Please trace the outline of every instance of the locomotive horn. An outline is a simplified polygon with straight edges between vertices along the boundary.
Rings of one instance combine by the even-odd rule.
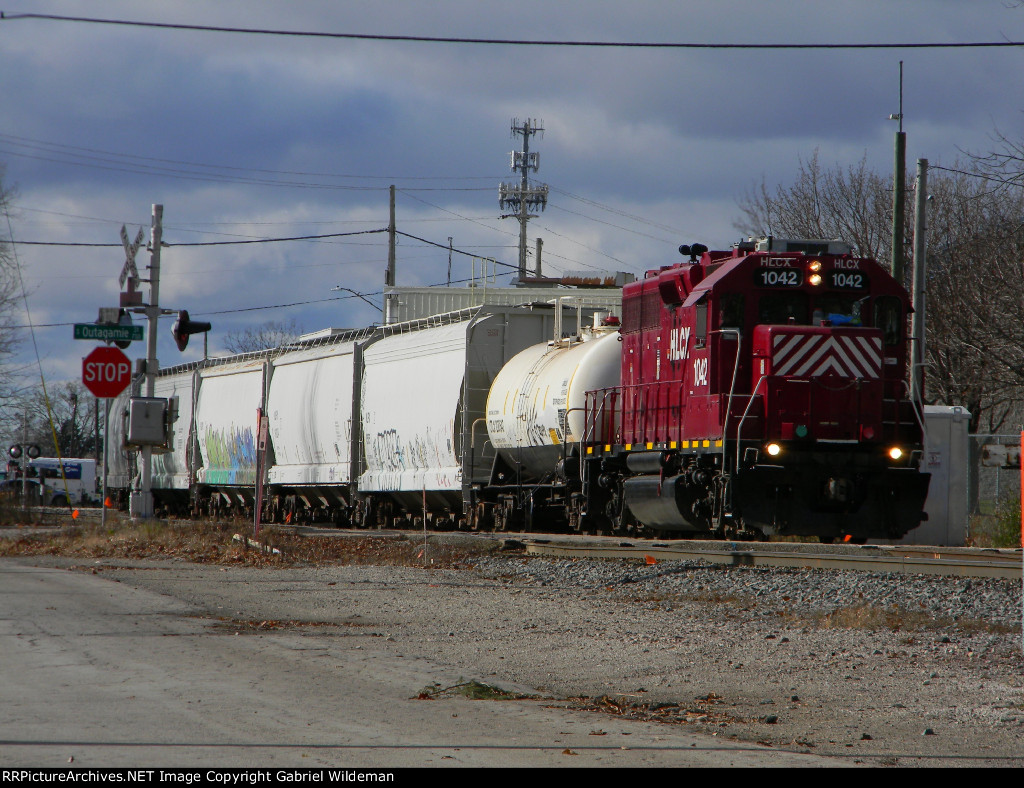
[[[690,245],[683,245],[679,246],[678,250],[680,254],[686,256],[687,254],[690,258],[691,263],[695,262],[699,256],[708,251],[708,247],[699,243],[695,243]]]

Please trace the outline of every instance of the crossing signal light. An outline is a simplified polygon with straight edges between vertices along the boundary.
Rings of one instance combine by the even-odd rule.
[[[172,327],[172,334],[179,351],[184,351],[188,343],[189,336],[196,333],[204,333],[210,331],[212,327],[211,323],[202,321],[193,321],[189,319],[189,315],[187,310],[180,310],[176,320]]]

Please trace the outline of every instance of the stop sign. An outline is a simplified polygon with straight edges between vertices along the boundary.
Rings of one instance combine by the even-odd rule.
[[[97,398],[112,398],[121,393],[131,382],[131,361],[116,347],[97,347],[83,361],[83,371],[82,380],[87,389]]]

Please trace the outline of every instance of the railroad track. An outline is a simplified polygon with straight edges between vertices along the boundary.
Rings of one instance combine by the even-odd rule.
[[[678,560],[701,560],[720,565],[817,568],[863,571],[896,572],[971,577],[1022,578],[1022,550],[874,545],[829,545],[786,543],[625,542],[572,543],[567,540],[531,538],[525,542],[528,554],[586,558],[650,558],[657,561]]]
[[[971,548],[888,545],[831,545],[772,542],[738,542],[621,540],[613,537],[600,537],[504,533],[500,534],[478,534],[430,532],[435,539],[478,537],[482,539],[514,538],[524,542],[527,554],[583,558],[608,558],[670,560],[701,560],[718,565],[817,568],[859,571],[897,572],[952,576],[1018,579],[1022,577],[1022,551],[1017,549]],[[299,533],[345,536],[398,535],[397,531],[347,530],[313,526],[294,526],[289,529]],[[46,508],[44,521],[53,526],[73,524],[66,509]],[[82,508],[82,521],[99,520],[100,510]],[[407,535],[420,535],[421,531],[406,531]]]

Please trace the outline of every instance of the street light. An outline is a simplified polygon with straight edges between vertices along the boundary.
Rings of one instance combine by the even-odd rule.
[[[360,293],[350,288],[339,285],[330,289],[333,291],[343,291],[348,292],[372,306],[376,309],[380,310],[382,308],[368,299],[365,294]]]

